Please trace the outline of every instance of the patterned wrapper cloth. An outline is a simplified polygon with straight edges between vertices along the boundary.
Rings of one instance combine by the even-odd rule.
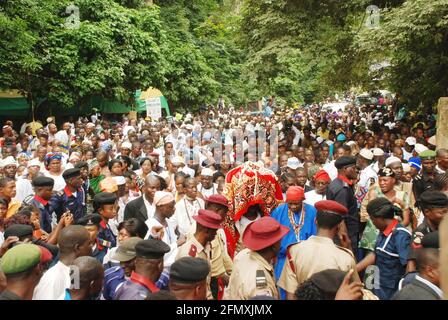
[[[227,199],[229,204],[229,208],[227,216],[223,223],[226,236],[229,255],[233,258],[238,240],[240,236],[236,230],[235,224],[247,211],[251,205],[259,204],[262,210],[264,215],[269,215],[283,199],[281,187],[275,174],[271,170],[264,168],[261,164],[248,161],[228,172],[226,176],[226,181],[224,189],[224,195]]]

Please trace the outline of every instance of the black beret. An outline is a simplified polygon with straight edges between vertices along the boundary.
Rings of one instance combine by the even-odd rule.
[[[80,169],[86,167],[84,168],[88,168],[88,163],[84,161],[81,161],[77,163],[74,167],[74,168],[78,168]]]
[[[342,156],[337,159],[334,164],[337,169],[340,169],[351,166],[356,165],[356,157],[350,156]]]
[[[310,282],[311,282],[322,291],[331,295],[335,295],[339,288],[346,274],[346,272],[336,269],[329,269],[316,273],[309,278]]]
[[[206,279],[210,271],[210,267],[208,263],[205,259],[199,258],[195,258],[187,256],[179,259],[172,264],[170,271],[170,279],[174,282],[191,284],[200,282]]]
[[[383,177],[395,177],[395,174],[393,170],[388,167],[384,167],[382,168],[381,168],[378,174],[378,176]]]
[[[117,199],[117,197],[115,193],[107,192],[102,192],[95,195],[93,201],[95,206],[99,207],[100,205],[107,204],[114,204]]]
[[[15,236],[20,238],[22,237],[29,236],[33,234],[33,230],[32,226],[28,225],[20,224],[14,224],[10,226],[4,231],[4,238],[6,239],[11,236]]]
[[[92,226],[94,225],[99,227],[100,223],[102,219],[100,215],[98,214],[89,214],[82,217],[76,221],[77,226],[78,225],[87,226]]]
[[[147,240],[143,240],[137,243],[135,247],[136,255],[138,257],[148,259],[162,259],[164,255],[170,251],[170,247],[164,242],[160,240],[149,239]]]
[[[54,185],[54,179],[53,179],[49,177],[37,177],[32,180],[32,185],[35,187],[45,187],[43,186],[49,187],[53,187]]]
[[[64,179],[68,179],[79,176],[80,174],[80,169],[78,168],[72,168],[64,171],[62,175]]]
[[[421,241],[421,244],[423,248],[429,248],[438,249],[440,248],[439,241],[439,231],[435,231],[430,233],[429,233],[424,236]]]
[[[427,190],[422,193],[419,198],[418,201],[419,204],[422,209],[439,208],[443,208],[448,207],[448,198],[445,193],[439,191]]]
[[[384,197],[380,197],[380,198],[373,199],[373,200],[369,202],[366,209],[367,209],[368,214],[374,217],[381,218],[393,218],[397,213],[398,215],[401,213],[401,209],[392,204],[388,199]]]

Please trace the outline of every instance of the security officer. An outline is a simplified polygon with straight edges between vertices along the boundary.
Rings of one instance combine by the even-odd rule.
[[[98,243],[102,246],[108,248],[108,249],[116,246],[116,238],[113,232],[108,223],[110,219],[116,218],[118,208],[117,201],[118,199],[115,193],[107,192],[103,192],[98,194],[94,196],[93,205],[94,211],[98,213],[101,217],[101,221],[99,225]]]
[[[179,300],[206,300],[207,294],[207,281],[210,271],[210,266],[204,259],[191,257],[187,256],[188,257],[183,257],[173,263],[170,269],[170,284],[169,282],[170,292]]]
[[[248,225],[243,234],[243,243],[246,248],[239,252],[234,259],[234,264],[232,273],[230,277],[229,285],[224,294],[224,300],[247,300],[256,296],[270,296],[278,300],[279,296],[274,277],[274,269],[271,262],[277,255],[279,251],[282,238],[289,232],[289,228],[282,225],[272,218],[265,216]]]
[[[218,230],[221,226],[221,216],[211,210],[200,209],[197,215],[192,217],[196,222],[196,231],[178,250],[176,260],[186,256],[203,258],[205,260],[211,265],[212,258],[211,254],[212,252],[211,243],[215,238]],[[213,298],[210,287],[211,277],[208,277],[207,284],[208,282],[208,298],[211,299]]]
[[[226,242],[226,236],[223,228],[221,227],[217,232],[216,237],[211,242],[211,288],[212,294],[215,299],[222,300],[224,291],[224,287],[228,285],[229,277],[232,271],[233,266],[233,262],[228,253]],[[225,196],[218,194],[214,194],[207,198],[206,201],[205,209],[218,213],[221,217],[223,221],[227,215],[228,209],[228,203]]]
[[[32,184],[34,188],[35,194],[33,198],[27,203],[34,206],[38,208],[40,212],[40,228],[49,234],[52,232],[52,224],[51,226],[52,219],[52,215],[53,211],[49,204],[50,198],[51,200],[54,184],[54,180],[51,178],[41,176],[43,177],[37,177],[32,180]]]
[[[79,168],[72,168],[64,171],[63,173],[63,177],[66,183],[66,187],[61,191],[53,195],[50,201],[50,205],[53,209],[56,215],[58,222],[64,212],[68,210],[73,214],[74,221],[77,221],[85,215],[85,200],[84,192],[81,186],[82,186],[83,181],[81,177]]]
[[[107,255],[108,247],[102,245],[102,243],[99,238],[100,224],[102,220],[100,215],[96,214],[89,214],[76,221],[76,224],[84,226],[90,235],[90,242],[92,246],[92,256],[98,260],[102,263],[105,255]]]
[[[90,186],[89,177],[89,167],[88,163],[84,161],[80,161],[73,167],[81,169],[80,170],[81,177],[83,181],[82,186],[84,192],[84,196],[85,196],[84,202],[87,203],[87,197]]]
[[[351,241],[353,252],[357,252],[359,233],[359,226],[360,222],[356,197],[354,191],[354,180],[357,179],[358,171],[356,164],[357,161],[355,157],[347,156],[341,156],[335,162],[335,166],[338,170],[338,176],[330,184],[327,190],[326,197],[327,200],[333,200],[339,203],[343,206],[348,209],[348,214],[344,215],[345,223],[340,227],[342,228],[341,233],[346,228]]]
[[[144,300],[148,297],[149,293],[154,293],[159,291],[159,288],[154,284],[160,277],[164,267],[163,259],[164,255],[170,251],[170,247],[162,241],[153,239],[149,239],[147,240],[142,240],[136,244],[135,248],[136,252],[135,269],[132,273],[130,279],[125,282],[117,291],[115,295],[115,300]]]
[[[443,192],[427,190],[423,192],[420,196],[418,203],[419,208],[421,209],[425,218],[423,222],[414,230],[412,237],[412,242],[408,258],[407,272],[416,272],[416,258],[415,253],[416,249],[421,248],[421,242],[423,237],[427,234],[438,230],[440,224],[443,218],[448,212],[448,197]]]
[[[428,190],[432,190],[434,187],[434,180],[436,172],[435,168],[436,166],[436,152],[431,150],[426,150],[418,154],[421,160],[422,164],[422,168],[421,173],[416,176],[413,180],[413,192],[416,200],[418,200],[420,196],[424,191]]]
[[[367,206],[367,211],[371,220],[375,226],[380,232],[377,238],[375,246],[375,252],[370,254],[357,264],[358,271],[364,270],[368,266],[373,264],[378,268],[379,274],[379,288],[374,288],[372,292],[382,300],[390,300],[398,288],[399,280],[404,276],[408,258],[411,241],[411,233],[398,222],[394,217],[400,214],[401,209],[395,206],[386,198],[377,198],[369,202]]]
[[[294,294],[299,285],[316,273],[328,269],[335,269],[347,272],[352,269],[356,269],[356,263],[352,251],[348,249],[350,242],[345,234],[339,234],[341,225],[345,216],[348,212],[347,208],[335,201],[331,200],[324,200],[314,203],[317,210],[316,218],[317,230],[317,235],[309,238],[305,241],[294,244],[288,247],[287,252],[288,261],[286,262],[277,285],[287,292],[286,296],[288,300],[295,300]],[[340,241],[346,247],[337,246],[333,241],[334,237],[339,237]],[[353,276],[354,280],[360,280],[356,270]],[[316,256],[317,252],[319,256]]]

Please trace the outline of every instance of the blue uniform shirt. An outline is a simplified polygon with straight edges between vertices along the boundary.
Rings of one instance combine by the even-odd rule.
[[[45,200],[36,195],[30,200],[29,204],[34,206],[38,208],[40,212],[40,225],[41,229],[50,234],[52,231],[52,226],[51,224],[52,220],[51,216],[52,216],[53,211],[48,201]]]
[[[100,223],[99,231],[98,236],[98,241],[100,245],[105,247],[108,249],[114,247],[116,247],[116,238],[113,232],[107,223],[103,220]]]
[[[66,186],[63,191],[54,194],[50,201],[50,205],[56,214],[58,222],[64,212],[68,210],[72,213],[75,222],[85,215],[85,197],[83,189],[79,188],[77,191],[77,195],[75,197],[72,193]]]
[[[375,246],[375,265],[379,268],[380,289],[374,289],[374,293],[382,300],[389,300],[397,290],[400,279],[404,276],[411,242],[411,233],[394,219],[392,223],[381,233],[378,235]]]

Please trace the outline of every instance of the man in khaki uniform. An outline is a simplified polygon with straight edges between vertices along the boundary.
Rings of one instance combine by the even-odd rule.
[[[213,241],[219,228],[220,228],[221,218],[218,214],[210,210],[200,209],[197,215],[192,217],[196,222],[196,230],[194,235],[190,236],[186,242],[178,249],[176,260],[186,256],[203,258],[205,260],[211,265],[212,258],[211,241]],[[210,274],[207,279],[208,289],[208,293],[207,298],[212,299],[210,288]]]
[[[232,274],[230,277],[229,285],[224,294],[224,300],[247,300],[256,296],[271,296],[276,299],[280,298],[275,282],[272,260],[277,256],[282,238],[289,232],[289,228],[281,225],[275,219],[265,216],[248,225],[243,235],[242,241],[246,248],[239,252],[235,258]]]
[[[229,279],[233,266],[233,262],[227,251],[226,236],[223,228],[217,230],[216,236],[211,243],[212,256],[211,261],[211,286],[213,297],[221,301],[222,299],[224,291],[224,287],[228,285]],[[205,199],[206,203],[205,209],[218,213],[221,217],[223,221],[226,216],[228,209],[227,199],[223,195],[215,194]]]
[[[312,236],[307,240],[290,246],[287,251],[287,256],[288,260],[285,265],[277,285],[287,292],[287,300],[295,300],[294,294],[299,285],[316,273],[328,269],[335,269],[348,272],[351,268],[355,270],[354,275],[354,280],[359,280],[359,276],[356,272],[356,263],[352,251],[334,244],[333,238],[338,235],[340,225],[343,220],[343,216],[347,214],[348,210],[336,201],[328,200],[324,200],[316,203],[317,214],[316,219],[318,232],[316,236]],[[350,242],[343,235],[339,235],[342,244],[350,248]]]

